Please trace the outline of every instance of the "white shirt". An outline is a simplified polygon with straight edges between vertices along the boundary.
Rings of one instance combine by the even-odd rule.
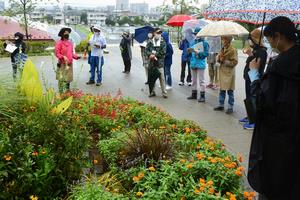
[[[91,56],[93,56],[102,57],[103,55],[103,51],[102,47],[106,45],[106,41],[105,37],[101,34],[99,35],[95,35],[95,34],[90,38],[89,43],[91,46]],[[94,45],[100,46],[100,48],[98,48]]]

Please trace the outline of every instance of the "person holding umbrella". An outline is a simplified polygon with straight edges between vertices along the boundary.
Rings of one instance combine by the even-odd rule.
[[[123,32],[122,37],[121,44],[120,42],[120,47],[121,53],[125,68],[124,69],[123,73],[129,74],[131,69],[132,52],[131,49],[131,40],[130,33],[128,32]]]
[[[191,74],[190,61],[190,54],[188,52],[188,48],[190,47],[190,43],[187,38],[185,38],[180,42],[179,47],[179,48],[182,52],[181,59],[181,72],[179,85],[182,86],[184,85],[185,79],[186,66],[188,66],[188,75],[186,79],[188,85],[191,86],[192,86]],[[191,33],[190,35],[192,35],[192,31],[191,29],[188,29],[187,32],[190,31]],[[187,33],[186,35],[188,35]]]
[[[150,93],[149,97],[153,97],[156,96],[154,89],[156,79],[159,78],[163,97],[167,99],[167,92],[165,87],[164,68],[164,63],[166,52],[166,44],[161,35],[162,33],[161,29],[159,28],[155,28],[153,32],[154,37],[153,38],[150,42],[148,42],[146,49],[146,53],[149,58],[149,66],[148,81]]]
[[[69,40],[69,36],[71,32],[71,28],[62,28],[57,36],[61,37],[61,40],[57,41],[55,47],[55,54],[58,59],[56,78],[58,81],[59,92],[62,93],[70,90],[70,84],[73,80],[73,59],[77,60],[81,58],[75,54],[73,49],[73,45],[71,41]]]
[[[254,100],[251,94],[251,82],[248,73],[250,71],[249,66],[250,62],[254,59],[260,58],[261,63],[260,61],[261,66],[259,68],[259,74],[260,78],[262,76],[264,72],[267,59],[267,50],[264,46],[261,35],[262,35],[262,31],[259,29],[255,29],[249,34],[248,41],[250,46],[251,47],[244,50],[244,53],[248,55],[248,57],[246,61],[246,65],[244,69],[244,76],[245,84],[246,98],[245,103],[249,102],[252,105],[256,104],[255,103],[255,97]],[[248,115],[248,116],[244,118],[239,120],[243,125],[244,129],[253,130],[255,125],[254,119],[252,119],[251,114],[252,111],[246,108]]]
[[[231,43],[233,38],[232,36],[222,36],[221,41],[222,39],[222,44],[223,48],[222,48],[220,53],[219,53],[217,61],[220,63],[219,73],[220,85],[219,102],[219,106],[215,107],[214,110],[217,111],[222,111],[224,110],[224,106],[226,95],[226,91],[229,97],[228,102],[228,108],[226,112],[226,114],[233,114],[234,100],[235,78],[235,68],[238,63],[238,59],[237,50],[233,47]]]
[[[170,42],[169,34],[167,32],[163,32],[162,35],[163,38],[166,43],[167,46],[166,51],[164,66],[164,74],[166,82],[167,83],[166,90],[168,90],[172,89],[172,77],[171,73],[172,59],[174,51],[173,50],[172,44]]]
[[[192,84],[193,82],[192,88],[192,92],[191,96],[186,99],[192,100],[193,99],[197,99],[197,94],[198,92],[197,87],[197,83],[199,79],[200,91],[200,97],[198,101],[199,102],[205,102],[205,89],[206,87],[204,78],[204,74],[206,66],[206,59],[209,53],[209,44],[201,37],[196,36],[195,41],[191,44],[191,48],[188,49],[188,51],[191,55],[190,64],[192,72]],[[197,35],[200,30],[202,30],[199,28],[194,29],[194,34]]]
[[[248,74],[250,78],[252,95],[256,97],[256,122],[253,134],[249,158],[248,176],[248,180],[253,189],[260,194],[259,200],[299,200],[300,176],[300,113],[300,46],[296,44],[300,39],[300,33],[290,19],[286,17],[279,16],[271,20],[264,30],[264,34],[274,51],[280,54],[269,63],[265,74],[261,78],[259,72],[262,60],[260,59],[254,59],[249,63],[250,70]]]
[[[97,81],[96,86],[101,86],[102,84],[102,68],[104,64],[104,60],[103,51],[106,47],[106,39],[101,34],[101,29],[98,27],[93,27],[94,34],[92,36],[89,41],[89,45],[90,45],[92,49],[91,52],[91,56],[90,60],[91,66],[91,75],[90,80],[85,84],[90,85],[96,84],[95,83],[95,72],[97,72]]]

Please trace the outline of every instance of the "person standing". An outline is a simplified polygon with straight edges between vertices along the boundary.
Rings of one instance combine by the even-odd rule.
[[[190,46],[190,45],[189,41],[185,38],[180,42],[179,47],[179,49],[182,50],[181,61],[181,73],[179,85],[182,86],[184,85],[185,80],[185,76],[186,66],[188,66],[188,75],[186,79],[188,86],[192,86],[191,74],[190,63],[190,54],[188,53],[188,49]]]
[[[18,32],[14,34],[14,43],[8,42],[10,41],[5,41],[4,46],[5,49],[7,46],[8,45],[13,45],[17,48],[11,53],[11,59],[13,74],[13,79],[16,80],[17,75],[17,71],[18,67],[20,70],[23,66],[23,60],[27,58],[26,54],[25,56],[26,49],[26,45],[24,41],[23,42],[24,36],[22,33]]]
[[[70,90],[70,84],[73,80],[73,59],[80,59],[80,57],[75,54],[73,49],[73,45],[71,41],[69,40],[69,36],[71,32],[71,28],[62,28],[57,36],[61,37],[61,40],[57,41],[55,47],[55,54],[58,59],[56,78],[58,81],[59,93],[63,93]]]
[[[164,64],[164,74],[167,85],[166,86],[166,90],[168,90],[172,89],[172,77],[171,73],[172,59],[174,51],[173,50],[172,44],[170,42],[169,36],[167,32],[163,32],[162,35],[163,38],[166,43],[167,46],[166,51],[165,59]]]
[[[91,64],[91,75],[90,80],[85,84],[90,85],[95,84],[95,70],[97,73],[97,81],[96,86],[101,86],[102,84],[102,68],[104,64],[103,48],[104,49],[105,49],[107,44],[106,45],[106,40],[104,36],[101,33],[101,32],[100,28],[96,27],[93,27],[94,33],[92,37],[90,39],[89,44],[91,47],[91,56],[90,60]]]
[[[210,52],[207,58],[207,62],[209,71],[209,75],[210,81],[208,86],[207,84],[207,88],[209,88],[214,89],[214,90],[218,88],[218,82],[219,84],[218,76],[217,57],[218,53],[212,52]]]
[[[91,56],[91,47],[89,43],[90,40],[94,33],[94,29],[93,31],[94,26],[91,26],[90,28],[90,32],[87,37],[86,42],[87,40],[87,45],[84,51],[84,59],[86,59],[86,53],[87,55],[88,63],[90,66],[90,71],[88,72],[91,72],[91,64],[90,60]]]
[[[206,66],[206,59],[209,53],[209,44],[201,37],[196,37],[195,41],[191,44],[191,48],[188,49],[188,51],[191,55],[190,61],[190,65],[192,73],[192,92],[191,96],[186,99],[190,100],[197,99],[198,90],[197,89],[197,83],[199,79],[200,91],[200,96],[198,102],[205,102],[205,89],[206,85],[205,84],[204,74]],[[196,28],[194,32],[195,36],[201,30],[200,28]]]
[[[260,78],[262,76],[264,72],[267,59],[267,50],[264,46],[264,44],[262,40],[260,40],[262,33],[263,32],[259,29],[255,29],[249,34],[248,41],[250,46],[251,47],[244,50],[244,53],[248,55],[248,57],[246,61],[246,65],[244,69],[245,90],[246,92],[246,101],[251,102],[253,102],[252,105],[255,105],[255,97],[254,100],[251,94],[251,82],[248,73],[250,71],[249,66],[250,62],[254,59],[256,59],[260,58],[261,63],[260,61],[261,66],[259,68],[259,74]],[[251,117],[249,117],[250,112],[245,118],[239,120],[243,125],[244,129],[253,130],[255,125],[255,123]]]
[[[120,48],[122,57],[124,64],[125,67],[123,73],[129,74],[131,69],[132,52],[131,49],[131,42],[132,38],[130,37],[130,33],[128,32],[124,32],[122,35],[122,39],[120,44]]]
[[[220,83],[219,102],[219,106],[215,107],[214,110],[217,111],[223,111],[224,109],[224,104],[226,96],[226,91],[229,97],[228,102],[228,108],[226,112],[226,114],[231,114],[233,113],[234,101],[235,79],[235,67],[236,67],[238,63],[238,59],[237,50],[233,47],[231,43],[233,38],[230,36],[223,36],[221,39],[223,48],[222,48],[217,60],[220,65],[219,73]]]
[[[141,54],[142,58],[143,66],[145,69],[146,76],[147,82],[146,80],[145,84],[148,84],[148,72],[149,58],[146,53],[146,47],[148,43],[152,38],[153,40],[153,35],[152,33],[148,33],[148,37],[146,41],[143,42],[140,46],[141,50]]]
[[[300,112],[300,46],[296,43],[300,41],[300,33],[289,18],[280,16],[271,20],[264,30],[264,34],[274,51],[280,54],[270,62],[265,73],[261,78],[259,72],[262,60],[258,59],[254,59],[249,63],[250,70],[248,74],[250,78],[252,95],[256,97],[256,122],[253,134],[249,158],[248,176],[248,180],[252,188],[259,193],[259,200],[299,200],[300,176]]]
[[[153,32],[154,37],[153,38],[147,45],[146,49],[146,53],[149,58],[149,71],[151,67],[152,68],[157,68],[160,74],[159,77],[162,94],[164,98],[167,98],[167,92],[165,87],[164,68],[164,63],[166,52],[166,44],[161,35],[162,33],[161,29],[157,28],[155,28]],[[153,97],[157,95],[155,94],[154,90],[150,93],[149,97]],[[149,79],[150,77],[148,77],[148,81]],[[150,76],[150,72],[149,75]]]

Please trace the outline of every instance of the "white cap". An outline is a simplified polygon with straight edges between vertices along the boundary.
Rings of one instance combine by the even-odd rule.
[[[93,28],[94,30],[98,30],[101,31],[101,29],[99,27],[95,26]]]

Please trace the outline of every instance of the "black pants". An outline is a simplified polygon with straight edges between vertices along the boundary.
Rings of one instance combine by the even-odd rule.
[[[124,67],[125,65],[124,71],[126,72],[130,72],[131,68],[131,60],[127,58],[124,58],[123,56]]]
[[[181,79],[180,77],[181,82],[184,82],[185,77],[186,65],[188,65],[188,75],[186,80],[188,83],[192,82],[191,78],[191,74],[190,63],[189,61],[182,61],[181,66]]]
[[[249,80],[245,80],[245,85],[246,97],[247,99],[251,97],[251,81]]]

